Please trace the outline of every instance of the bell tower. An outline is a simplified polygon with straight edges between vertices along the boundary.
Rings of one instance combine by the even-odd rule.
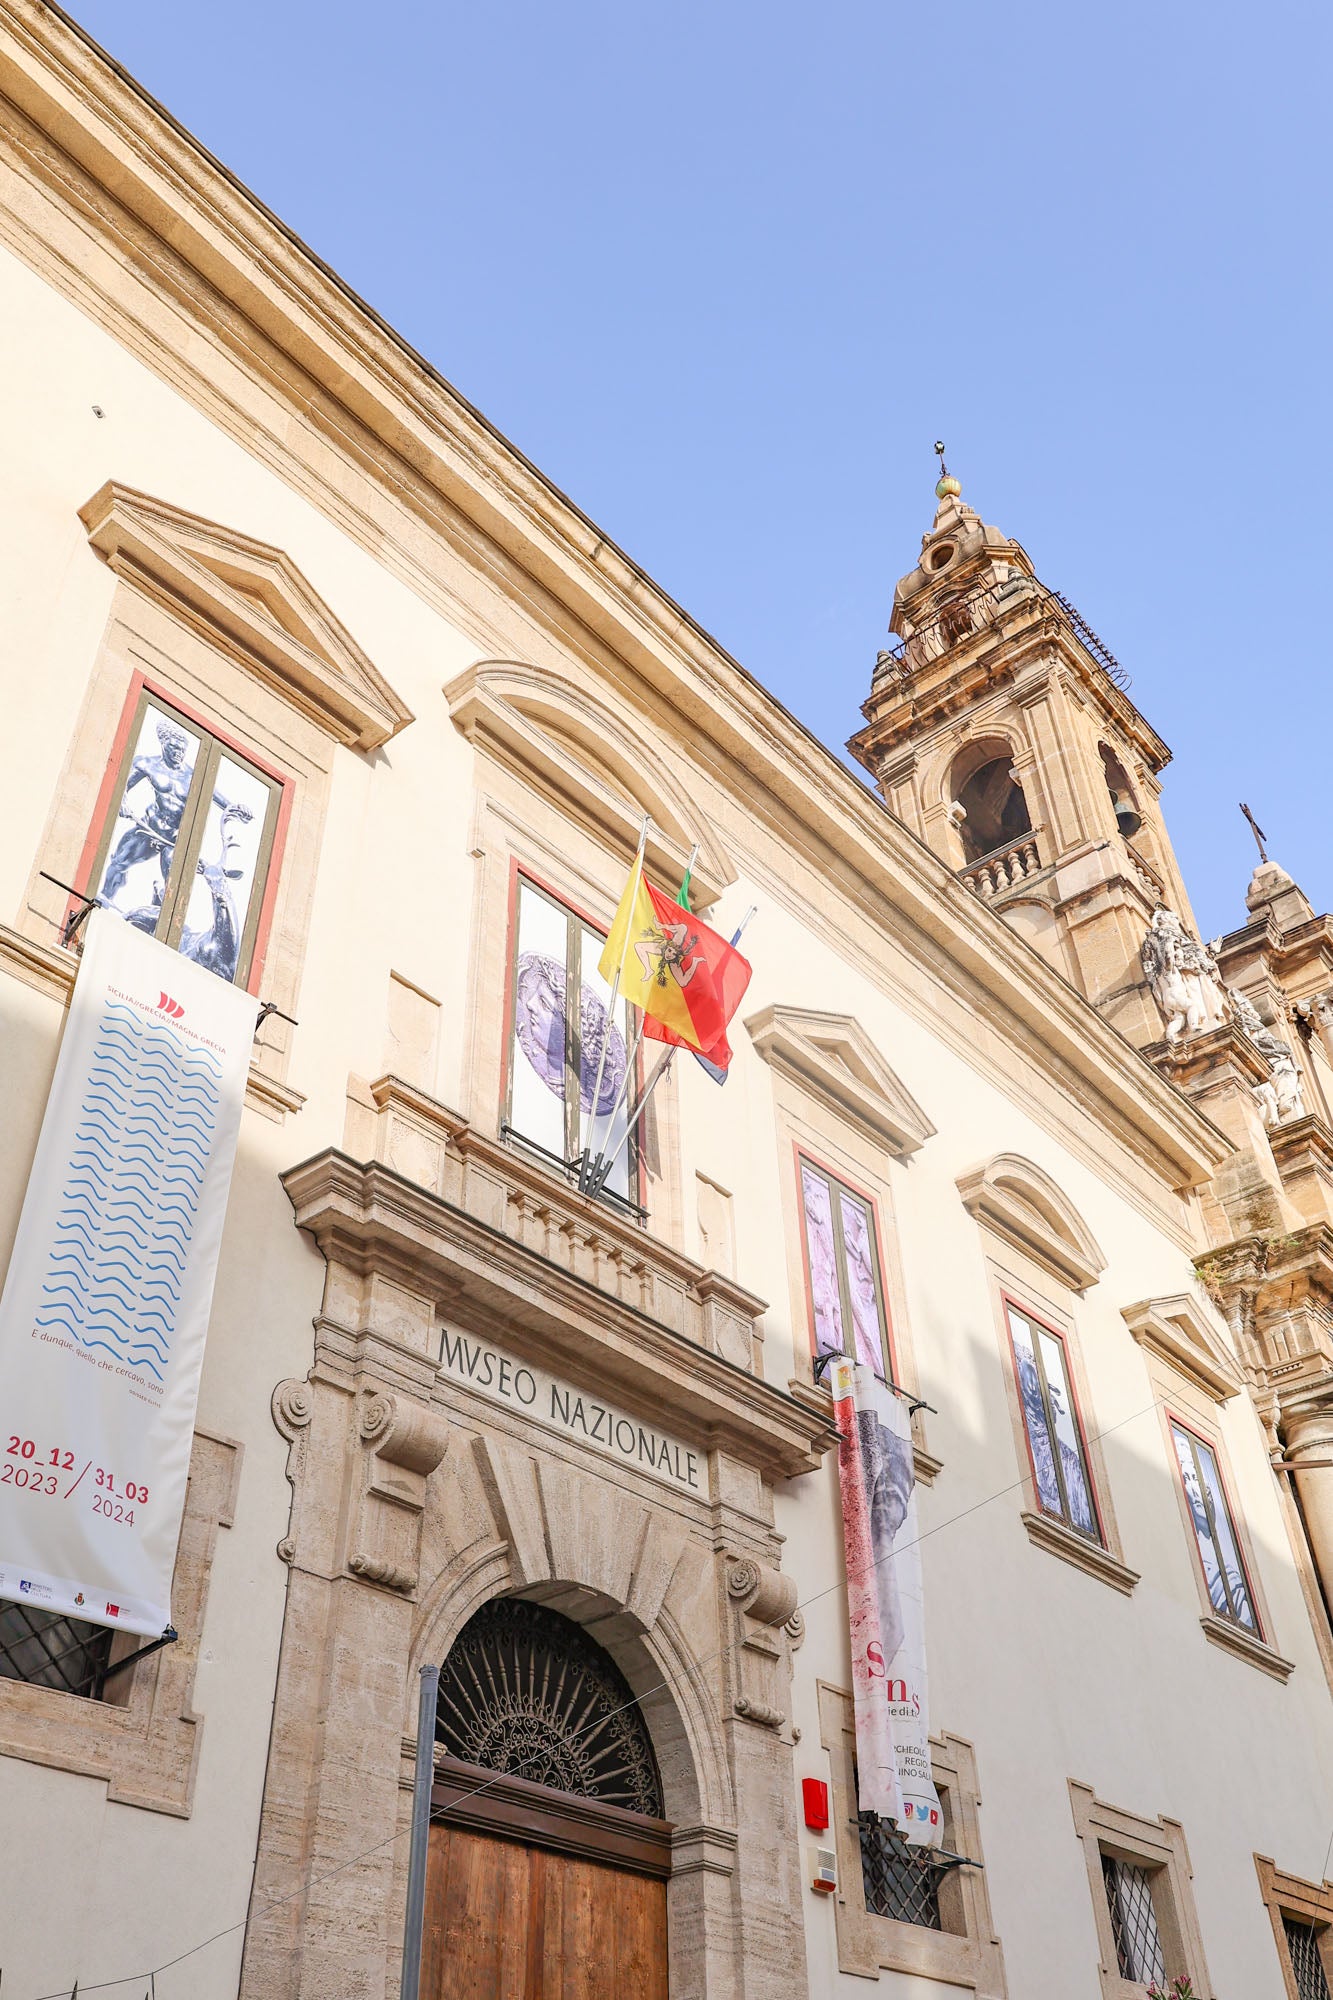
[[[973,892],[1023,935],[1126,1036],[1141,1047],[1160,1040],[1163,1022],[1144,978],[1139,949],[1155,908],[1164,903],[1192,929],[1188,901],[1159,809],[1159,775],[1171,752],[1129,699],[1127,674],[1071,603],[1038,580],[1026,551],[966,505],[937,443],[941,464],[936,513],[915,568],[896,586],[890,627],[896,642],[878,655],[861,728],[847,746],[874,777],[888,806],[930,845]]]

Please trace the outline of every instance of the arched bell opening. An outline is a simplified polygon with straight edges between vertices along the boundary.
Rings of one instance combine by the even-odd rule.
[[[1010,845],[1033,830],[1024,792],[1014,773],[1012,751],[1006,746],[998,746],[994,753],[977,762],[975,749],[962,753],[950,771],[951,816],[962,840],[965,862],[970,863]]]
[[[1142,822],[1133,787],[1124,766],[1108,744],[1103,742],[1099,746],[1100,757],[1119,832],[1127,838],[1138,832]]]

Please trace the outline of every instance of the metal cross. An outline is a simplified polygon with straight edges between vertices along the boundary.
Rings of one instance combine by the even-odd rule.
[[[1255,819],[1248,805],[1242,802],[1238,808],[1246,819],[1256,840],[1262,863],[1267,863],[1269,858],[1265,847],[1266,835]]]

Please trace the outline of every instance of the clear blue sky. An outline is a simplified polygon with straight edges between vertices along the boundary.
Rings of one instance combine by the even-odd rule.
[[[351,7],[342,0],[237,0],[208,8],[158,0],[72,0],[74,17],[790,707],[835,746],[855,727],[893,594],[930,520],[938,435],[970,503],[1025,545],[1043,579],[1068,593],[1132,673],[1134,698],[1174,749],[1165,806],[1205,936],[1239,925],[1254,849],[1235,804],[1245,797],[1319,910],[1333,903],[1325,770],[1333,743],[1324,477],[1330,446],[1330,12],[1325,5],[1156,4],[905,7],[881,0],[533,4]]]

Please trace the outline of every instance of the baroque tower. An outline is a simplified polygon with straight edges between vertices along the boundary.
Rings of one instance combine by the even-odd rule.
[[[862,727],[848,746],[874,777],[887,804],[1117,1027],[1141,1048],[1160,1039],[1163,1025],[1142,973],[1138,951],[1155,906],[1164,902],[1192,927],[1188,901],[1159,807],[1159,775],[1172,753],[1127,696],[1128,675],[1067,599],[1038,581],[1026,551],[962,502],[960,483],[945,471],[936,488],[938,508],[916,567],[897,584],[890,626],[897,642],[878,656]]]

